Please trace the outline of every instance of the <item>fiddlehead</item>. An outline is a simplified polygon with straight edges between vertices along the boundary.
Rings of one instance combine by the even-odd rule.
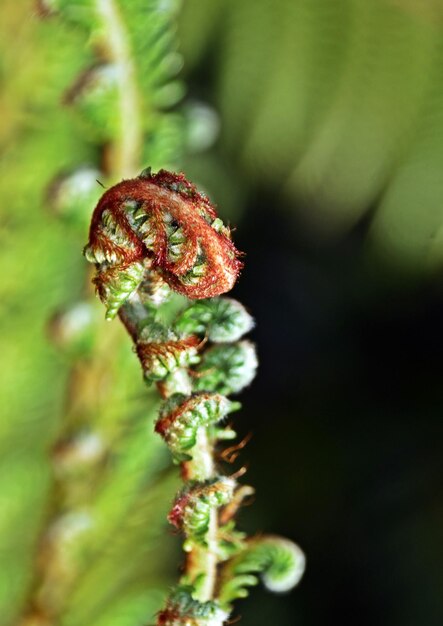
[[[113,318],[121,305],[154,273],[175,291],[193,299],[212,297],[230,290],[234,284],[241,267],[237,251],[230,238],[229,228],[223,226],[209,200],[182,176],[161,170],[153,176],[148,168],[136,179],[123,181],[106,192],[101,199],[94,212],[91,225],[89,243],[85,251],[87,259],[98,264],[98,272],[95,281],[101,298],[107,308],[107,318]]]
[[[303,553],[296,544],[280,537],[266,536],[251,539],[245,542],[244,546],[234,558],[226,564],[222,570],[219,600],[222,606],[229,607],[235,599],[248,596],[247,587],[256,585],[260,576],[264,585],[272,592],[284,592],[293,588],[299,581],[303,574],[305,567],[305,558]]]
[[[175,458],[185,460],[192,458],[185,453],[196,445],[199,428],[206,428],[221,421],[226,415],[240,407],[239,403],[229,401],[225,396],[218,394],[201,393],[187,397],[181,394],[173,394],[165,403],[161,409],[159,417],[155,427],[156,431],[164,438]]]
[[[209,529],[210,517],[211,510],[215,508],[219,508],[226,505],[232,500],[236,486],[235,480],[229,477],[219,476],[204,482],[189,483],[177,497],[171,510],[168,517],[168,521],[178,529],[182,530],[189,539],[205,543],[205,537]]]
[[[169,447],[175,462],[181,463],[185,486],[176,499],[168,517],[171,524],[185,535],[186,563],[179,587],[172,592],[157,620],[158,626],[221,626],[229,616],[233,599],[246,595],[246,587],[257,582],[256,573],[261,572],[265,584],[273,591],[287,590],[299,581],[304,565],[304,555],[293,542],[276,537],[265,537],[248,541],[234,527],[232,518],[244,499],[254,491],[249,485],[238,486],[234,477],[222,476],[215,460],[217,442],[234,438],[236,433],[223,423],[227,415],[240,408],[240,403],[230,400],[227,395],[238,393],[253,380],[257,366],[254,344],[241,338],[253,327],[253,319],[241,304],[232,299],[217,297],[232,288],[240,270],[239,254],[231,240],[229,228],[224,226],[207,198],[181,175],[162,171],[152,175],[149,168],[136,179],[123,181],[105,193],[94,211],[85,256],[97,266],[95,285],[111,320],[117,313],[131,336],[147,383],[156,383],[163,398],[155,428]],[[162,303],[172,290],[193,300],[168,323],[162,318]]]

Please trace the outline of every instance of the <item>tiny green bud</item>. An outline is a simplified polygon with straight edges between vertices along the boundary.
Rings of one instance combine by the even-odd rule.
[[[155,429],[166,441],[177,459],[182,459],[185,453],[193,448],[196,442],[198,429],[202,427],[206,427],[219,422],[228,414],[240,408],[240,403],[231,401],[221,394],[202,393],[187,397],[180,394],[175,394],[169,398],[161,408]]]
[[[234,344],[220,344],[212,347],[203,353],[200,364],[196,368],[197,374],[194,385],[195,391],[211,391],[228,395],[239,392],[251,383],[255,375],[258,363],[254,344],[248,341],[242,341]]]
[[[236,482],[231,478],[221,476],[205,482],[192,484],[183,490],[178,496],[168,517],[171,524],[184,531],[189,540],[205,544],[205,537],[209,527],[211,510],[227,505],[233,497]]]
[[[137,262],[131,263],[126,266],[107,267],[106,263],[106,259],[101,256],[102,252],[100,249],[94,250],[92,246],[87,246],[84,251],[85,257],[89,260],[95,259],[95,261],[98,265],[98,270],[97,275],[94,281],[97,286],[98,292],[102,301],[106,307],[106,319],[111,320],[115,317],[119,309],[138,288],[143,279],[144,271],[144,267],[142,263]]]
[[[181,312],[175,322],[175,326],[178,331],[187,334],[195,334],[206,337],[211,341],[218,343],[232,342],[236,341],[253,328],[254,324],[253,318],[246,310],[244,306],[234,299],[217,297],[210,299],[205,299],[194,302],[188,308]]]
[[[160,381],[164,380],[178,369],[187,367],[199,362],[198,347],[200,341],[196,336],[192,336],[181,339],[172,331],[166,329],[158,323],[154,322],[146,325],[142,330],[138,339],[136,348],[144,373],[146,382]]]

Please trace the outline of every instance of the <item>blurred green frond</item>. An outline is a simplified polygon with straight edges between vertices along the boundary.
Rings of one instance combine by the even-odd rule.
[[[220,602],[222,606],[229,606],[235,599],[247,597],[248,593],[248,587],[258,584],[257,575],[260,575],[265,586],[270,590],[276,592],[286,592],[299,582],[305,570],[305,558],[303,553],[297,545],[290,541],[276,536],[265,536],[250,540],[244,545],[243,549],[226,564],[222,572],[223,583],[220,594]]]
[[[88,624],[136,626],[158,610],[167,580],[167,563],[172,545],[157,538],[164,533],[166,512],[176,484],[166,470],[167,456],[152,427],[158,399],[144,387],[139,367],[118,324],[110,328],[89,286],[86,264],[81,255],[91,211],[102,190],[99,183],[118,175],[106,161],[110,142],[119,141],[126,128],[119,106],[121,91],[114,65],[106,61],[109,32],[103,11],[112,6],[135,73],[140,122],[137,166],[176,167],[181,157],[185,133],[183,118],[173,107],[183,95],[183,86],[176,77],[182,61],[176,50],[174,18],[179,3],[158,1],[101,3],[97,1],[16,2],[5,0],[0,8],[2,26],[0,79],[2,84],[0,133],[2,206],[0,227],[2,278],[0,290],[0,322],[3,328],[0,385],[3,409],[0,424],[0,607],[2,626],[16,626],[24,616],[31,624],[37,608],[41,619],[69,626]]]
[[[280,198],[290,198],[298,208],[298,224],[319,238],[338,236],[348,231],[370,210],[376,208],[369,234],[370,247],[393,263],[420,271],[442,264],[443,189],[440,173],[443,162],[443,121],[442,117],[443,75],[441,71],[443,43],[443,12],[440,0],[336,0],[276,0],[201,3],[191,0],[185,5],[181,22],[183,46],[188,69],[206,67],[208,55],[215,67],[213,85],[223,124],[222,151],[247,173],[252,183],[265,181],[279,192]]]

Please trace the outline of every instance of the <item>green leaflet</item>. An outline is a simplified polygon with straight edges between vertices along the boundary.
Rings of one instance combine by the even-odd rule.
[[[101,297],[106,306],[106,319],[111,320],[116,316],[119,309],[137,289],[142,281],[144,273],[144,268],[142,263],[135,262],[122,269],[104,269],[100,274],[106,274],[107,280],[102,285],[100,292]]]
[[[177,51],[173,21],[180,5],[179,0],[172,0],[166,4],[156,0],[134,0],[129,3],[115,0],[43,0],[43,4],[51,14],[88,31],[92,44],[106,43],[98,57],[101,63],[94,62],[71,86],[66,97],[67,103],[73,107],[73,114],[82,131],[89,133],[89,138],[97,142],[116,139],[131,126],[132,120],[121,120],[120,98],[122,89],[133,88],[124,75],[125,69],[131,73],[131,80],[137,91],[137,119],[143,139],[137,149],[142,160],[148,159],[150,164],[156,168],[170,166],[177,162],[184,138],[183,123],[179,114],[166,111],[182,98],[184,91],[183,84],[175,78],[182,66],[182,58]],[[108,43],[105,38],[110,35]]]

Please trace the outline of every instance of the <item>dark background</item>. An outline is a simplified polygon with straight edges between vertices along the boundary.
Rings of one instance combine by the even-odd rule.
[[[257,320],[256,337],[261,363],[257,379],[245,396],[240,433],[255,433],[242,458],[249,467],[247,479],[258,488],[256,501],[242,516],[249,530],[277,531],[298,541],[307,554],[307,570],[300,587],[288,596],[278,598],[256,592],[242,611],[246,624],[342,624],[383,625],[437,626],[443,619],[441,595],[443,546],[442,535],[442,480],[441,361],[443,353],[443,301],[438,282],[411,286],[391,276],[389,282],[368,269],[360,258],[365,224],[334,245],[320,250],[300,240],[283,217],[274,221],[270,230],[265,192],[254,198],[237,240],[248,253],[244,274],[235,294],[253,310]]]
[[[440,261],[429,252],[439,238],[435,229],[442,215],[441,169],[443,164],[439,116],[430,113],[441,92],[442,4],[426,2],[298,2],[257,3],[257,7],[215,4],[203,17],[197,2],[190,2],[181,21],[190,95],[211,104],[220,115],[221,131],[216,145],[205,158],[188,157],[187,167],[215,190],[237,226],[235,241],[246,252],[245,268],[234,293],[255,315],[260,368],[252,387],[243,394],[244,408],[236,423],[241,434],[254,433],[241,459],[248,467],[247,480],[257,488],[256,501],[240,515],[248,531],[277,532],[296,540],[307,554],[307,571],[298,589],[282,598],[257,590],[237,611],[245,625],[327,625],[440,626],[443,622],[443,492],[441,363],[443,359],[443,294]],[[407,101],[420,91],[418,75],[431,81],[416,106]],[[304,178],[288,189],[291,171],[304,164]],[[424,57],[419,31],[435,41],[428,57]],[[238,191],[233,200],[224,189],[230,185]],[[411,64],[424,62],[414,79]]]

